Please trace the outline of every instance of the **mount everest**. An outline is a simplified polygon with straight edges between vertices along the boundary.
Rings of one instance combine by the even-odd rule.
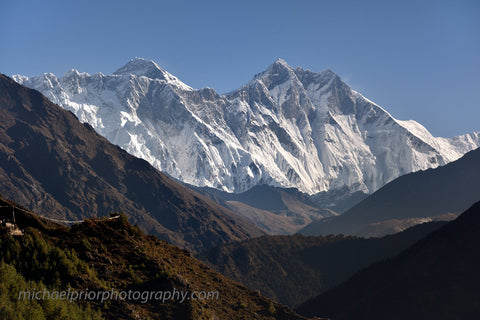
[[[465,153],[480,146],[480,133],[472,133],[448,139],[433,136],[418,122],[397,120],[382,108],[353,90],[330,70],[315,73],[301,68],[294,69],[280,59],[239,89],[221,96],[211,88],[193,89],[151,61],[135,58],[110,75],[80,73],[74,69],[59,78],[50,73],[30,78],[18,75],[13,76],[14,80],[28,87],[39,90],[53,102],[72,112],[83,122],[87,122],[101,134],[130,153],[146,160],[155,167],[175,178],[192,185],[210,187],[229,192],[243,192],[256,185],[265,184],[280,187],[293,187],[310,194],[332,190],[346,190],[350,193],[359,192],[372,193],[399,175],[444,165],[459,158]]]

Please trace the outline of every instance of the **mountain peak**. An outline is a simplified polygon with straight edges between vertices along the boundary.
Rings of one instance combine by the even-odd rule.
[[[66,75],[73,74],[77,75],[79,74],[78,70],[77,70],[73,68],[69,70],[66,74]]]
[[[326,69],[322,71],[321,70],[321,74],[331,76],[339,76],[336,73],[331,70],[331,69],[328,68]]]
[[[287,62],[283,59],[282,58],[278,58],[274,63],[274,65],[280,65],[285,67],[289,67],[290,69],[290,67]]]
[[[156,74],[162,75],[166,72],[158,66],[154,61],[143,59],[144,58],[135,57],[122,67],[113,73],[118,75],[125,74],[133,74],[139,76],[146,76]]]
[[[129,75],[144,76],[148,78],[155,79],[163,80],[180,88],[184,90],[191,90],[193,89],[182,82],[180,80],[157,65],[154,61],[145,59],[143,58],[135,57],[122,67],[113,73],[115,75]]]
[[[63,109],[41,96],[40,92],[23,87],[0,73],[0,113],[2,121],[0,128],[0,169],[1,193],[30,207],[35,207],[55,217],[79,219],[84,217],[99,216],[113,209],[128,212],[132,220],[137,220],[145,229],[157,234],[173,243],[195,251],[202,251],[206,248],[224,241],[244,240],[249,237],[259,236],[264,233],[251,223],[167,177],[143,160],[130,155],[124,150],[110,143],[98,134],[89,126],[82,124],[74,114]],[[33,165],[23,166],[18,147],[27,155],[34,155],[38,158]],[[23,144],[14,142],[25,137],[9,129],[21,122],[22,133],[31,138]],[[85,199],[104,199],[100,205],[95,202],[70,200],[70,196],[82,194]],[[14,168],[20,172],[27,172],[20,178],[15,178],[15,171],[11,171],[13,175],[3,169],[8,167],[8,163],[15,163]],[[68,181],[78,181],[82,177],[92,183],[85,191],[82,186]],[[75,163],[79,165],[69,169],[68,179],[63,173],[64,163]],[[51,190],[64,189],[66,197],[57,197]],[[36,193],[17,187],[35,185]],[[169,205],[169,194],[175,195],[175,205]],[[55,147],[45,147],[50,141],[57,141]],[[109,176],[106,168],[111,168],[115,173]],[[14,145],[15,149],[6,146],[5,141]],[[51,179],[47,181],[44,177],[46,172]],[[64,128],[68,128],[68,135],[65,134]],[[22,181],[16,186],[14,181]],[[79,92],[84,89],[79,85]],[[59,175],[65,178],[60,180]]]
[[[264,71],[260,73],[255,75],[251,83],[255,83],[257,79],[258,80],[262,80],[267,87],[269,87],[273,84],[277,84],[282,83],[288,80],[296,77],[294,70],[285,60],[279,58]]]
[[[76,78],[83,75],[84,76],[91,76],[88,73],[84,72],[82,72],[82,73],[77,70],[73,68],[72,68],[62,77],[65,78]]]
[[[267,73],[269,71],[274,71],[272,72],[277,73],[282,70],[290,72],[291,70],[293,73],[293,68],[284,60],[280,58],[279,58],[267,69]]]
[[[209,89],[193,90],[165,71],[161,70],[154,62],[138,58],[132,60],[115,74],[100,80],[92,78],[75,85],[86,93],[79,96],[65,84],[48,79],[18,80],[27,85],[40,90],[106,135],[108,139],[152,163],[172,176],[190,184],[215,188],[232,192],[243,192],[260,183],[284,187],[294,187],[311,194],[332,189],[344,194],[359,192],[372,192],[401,174],[439,166],[456,159],[471,149],[480,146],[480,142],[477,137],[448,140],[437,139],[414,126],[402,125],[382,109],[354,91],[329,69],[318,73],[298,68],[293,69],[282,59],[274,60],[265,70],[239,89],[221,96]],[[110,102],[120,107],[114,115],[106,107]],[[89,83],[100,90],[88,90]]]

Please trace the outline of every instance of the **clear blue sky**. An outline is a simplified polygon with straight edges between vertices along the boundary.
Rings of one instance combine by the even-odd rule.
[[[341,76],[351,87],[382,106],[398,119],[414,119],[425,125],[434,135],[449,137],[458,134],[480,130],[480,0],[433,1],[301,1],[112,1],[44,1],[0,0],[0,72],[7,74],[37,75],[46,72],[62,75],[71,68],[90,73],[110,74],[133,57],[142,57],[153,60],[191,86],[198,88],[209,86],[223,93],[239,87],[280,57],[292,65],[319,71],[329,68]]]

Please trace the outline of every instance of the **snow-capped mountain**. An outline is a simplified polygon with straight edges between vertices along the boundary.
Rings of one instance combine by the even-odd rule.
[[[55,103],[72,112],[83,122],[87,122],[100,133],[132,154],[148,161],[155,167],[184,182],[198,186],[207,186],[230,192],[242,192],[258,184],[267,184],[280,187],[293,187],[310,194],[329,190],[344,189],[371,193],[395,178],[406,173],[440,166],[457,159],[467,152],[480,146],[480,133],[467,134],[449,139],[434,137],[418,122],[396,120],[382,108],[353,90],[330,70],[316,73],[300,68],[294,69],[280,59],[241,88],[225,95],[219,95],[212,88],[193,89],[151,61],[135,58],[111,75],[80,73],[74,69],[60,78],[50,73],[34,77],[12,76],[17,82],[40,91]]]

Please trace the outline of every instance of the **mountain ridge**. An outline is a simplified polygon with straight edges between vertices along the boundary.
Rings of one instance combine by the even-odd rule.
[[[0,197],[0,219],[10,221],[14,210],[18,227],[25,232],[20,236],[10,237],[7,227],[0,225],[0,251],[2,258],[0,264],[0,294],[2,305],[2,319],[111,319],[119,320],[138,319],[237,319],[308,320],[280,303],[273,301],[214,271],[192,256],[190,252],[172,245],[151,235],[146,235],[137,227],[131,225],[124,214],[101,218],[87,219],[68,228],[46,220],[10,201]],[[113,292],[106,300],[97,298],[53,299],[53,293],[67,291],[75,292]],[[184,293],[186,298],[161,299],[164,295],[146,299],[144,293],[154,292],[158,293],[175,291]],[[20,299],[20,292],[45,292],[52,293],[52,298]],[[128,293],[128,298],[115,298],[113,291]],[[141,299],[129,296],[132,291],[140,292]]]
[[[402,176],[387,184],[368,197],[351,208],[341,215],[313,222],[302,229],[300,233],[312,235],[341,233],[368,236],[373,235],[363,233],[376,223],[413,218],[419,219],[426,218],[433,219],[451,216],[451,218],[467,209],[476,199],[480,198],[480,151],[480,147],[467,153],[459,159],[441,167],[412,173]],[[385,230],[381,230],[374,236],[385,235]]]
[[[58,78],[51,74],[35,77],[12,76],[17,82],[39,90],[54,102],[75,113],[82,122],[88,122],[100,133],[132,154],[144,159],[160,170],[179,180],[192,185],[219,189],[223,191],[241,193],[256,185],[263,184],[286,188],[293,187],[310,194],[331,190],[343,190],[351,194],[356,192],[371,193],[400,175],[445,164],[458,158],[468,151],[480,146],[480,136],[477,132],[449,139],[433,137],[424,127],[412,120],[404,121],[396,120],[386,111],[350,88],[331,69],[317,73],[299,68],[293,69],[281,58],[239,89],[221,96],[210,88],[194,90],[152,62],[137,57],[111,75],[77,73],[73,76]]]
[[[102,216],[114,211],[129,212],[131,221],[138,224],[145,230],[191,251],[199,251],[217,244],[264,234],[250,222],[216,203],[172,180],[142,159],[136,158],[98,134],[89,124],[81,124],[74,114],[54,104],[39,92],[20,85],[11,79],[0,74],[0,193],[24,206],[50,217],[71,220]]]
[[[339,214],[328,207],[327,203],[319,201],[315,202],[311,197],[301,192],[294,188],[287,189],[274,187],[266,185],[257,185],[242,193],[229,193],[212,188],[188,186],[198,192],[210,198],[221,205],[248,219],[261,229],[268,234],[294,234],[308,224],[313,221]]]
[[[478,247],[480,220],[480,202],[476,202],[455,220],[438,229],[392,258],[377,263],[362,270],[338,286],[301,305],[297,310],[300,314],[323,316],[338,320],[347,319],[450,319],[478,319],[480,312],[480,295],[478,289],[480,282],[478,271],[480,264],[480,253]]]
[[[346,280],[356,272],[373,263],[397,254],[428,234],[446,224],[446,222],[433,222],[415,226],[397,234],[379,238],[366,239],[350,236],[305,236],[300,234],[284,236],[266,236],[219,246],[198,254],[197,257],[224,275],[241,283],[254,290],[259,290],[264,295],[289,306],[294,307],[308,300]]]

